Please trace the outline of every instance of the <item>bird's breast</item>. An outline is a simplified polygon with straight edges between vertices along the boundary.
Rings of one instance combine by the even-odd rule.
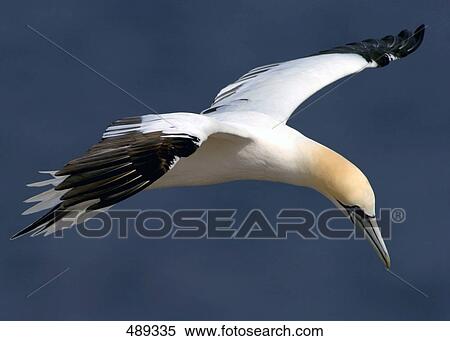
[[[287,132],[277,133],[269,131],[268,133],[260,133],[249,139],[219,135],[210,136],[195,153],[188,157],[180,159],[173,168],[151,186],[150,189],[154,188],[207,185],[240,180],[258,180],[293,183],[300,182],[301,175],[299,169],[298,147],[295,139],[291,138]]]

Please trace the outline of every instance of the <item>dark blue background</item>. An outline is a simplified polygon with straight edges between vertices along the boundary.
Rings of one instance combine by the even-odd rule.
[[[195,319],[450,319],[450,233],[448,213],[450,200],[449,161],[450,125],[449,98],[450,4],[443,1],[156,1],[4,1],[0,14],[1,179],[0,284],[0,319],[135,319],[146,320]],[[407,222],[395,226],[393,240],[388,242],[394,269],[431,296],[424,298],[387,273],[366,241],[306,241],[292,235],[288,240],[268,241],[140,239],[133,234],[127,241],[111,236],[101,240],[83,239],[73,232],[61,240],[41,237],[10,241],[8,237],[37,217],[19,215],[26,206],[20,202],[36,192],[23,185],[40,179],[36,170],[56,169],[97,141],[104,128],[114,119],[148,111],[27,29],[29,23],[160,112],[181,111],[199,112],[206,107],[220,88],[254,66],[296,58],[344,43],[394,33],[423,23],[429,25],[422,47],[414,55],[383,69],[371,70],[358,75],[290,121],[296,129],[347,156],[367,174],[375,190],[379,207],[403,207],[407,212]],[[271,218],[283,207],[303,207],[319,212],[332,204],[312,190],[261,182],[243,182],[200,188],[174,189],[142,193],[116,206],[120,208],[237,208],[244,214],[251,208],[262,208]],[[30,297],[25,296],[68,267],[68,272]]]

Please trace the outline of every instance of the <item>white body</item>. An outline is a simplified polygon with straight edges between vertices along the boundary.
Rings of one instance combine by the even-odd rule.
[[[187,158],[180,159],[171,170],[149,187],[148,189],[168,187],[191,186],[208,185],[239,180],[259,180],[281,182],[297,185],[307,185],[308,176],[307,172],[311,155],[311,149],[315,143],[294,129],[283,124],[273,129],[265,125],[261,127],[252,127],[245,138],[233,135],[220,133],[212,134],[200,147],[194,154]],[[260,119],[263,114],[252,113],[252,117],[256,120]],[[271,120],[268,116],[262,119]],[[211,119],[216,120],[213,116]]]

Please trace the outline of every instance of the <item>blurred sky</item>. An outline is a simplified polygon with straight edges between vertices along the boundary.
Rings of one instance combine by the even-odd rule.
[[[450,319],[449,223],[450,185],[449,177],[450,114],[449,109],[450,5],[448,1],[228,1],[5,1],[0,12],[0,69],[2,182],[0,248],[0,319],[133,319],[146,320],[195,319],[345,320]],[[413,55],[385,68],[361,73],[288,122],[295,128],[348,157],[366,173],[375,189],[378,207],[401,207],[407,211],[407,222],[394,226],[393,240],[387,242],[394,270],[431,296],[426,299],[387,273],[367,241],[303,240],[293,235],[286,240],[145,240],[133,234],[128,240],[118,240],[114,235],[98,240],[80,238],[77,233],[67,233],[63,239],[37,237],[8,240],[14,232],[31,222],[37,216],[19,216],[26,206],[21,201],[37,192],[24,184],[41,179],[37,170],[56,169],[97,141],[104,128],[114,119],[149,111],[31,32],[25,25],[33,26],[160,112],[183,111],[198,112],[207,107],[219,89],[251,68],[268,63],[292,59],[349,42],[393,34],[405,28],[413,28],[422,23],[429,24],[422,47]],[[244,216],[251,208],[260,208],[274,220],[279,208],[303,207],[318,212],[332,206],[326,199],[311,190],[285,185],[250,181],[208,187],[162,190],[137,194],[116,208],[238,208]],[[69,267],[65,273],[27,299],[28,294]]]

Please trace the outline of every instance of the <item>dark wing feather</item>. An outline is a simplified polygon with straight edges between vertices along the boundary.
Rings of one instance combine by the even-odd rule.
[[[18,237],[29,232],[37,233],[44,230],[67,215],[75,205],[92,201],[85,211],[98,210],[115,204],[144,189],[165,174],[176,162],[181,157],[186,157],[195,152],[200,143],[200,139],[195,136],[181,133],[175,134],[170,134],[160,131],[145,133],[138,131],[133,131],[121,135],[105,138],[88,150],[86,154],[69,162],[54,175],[67,177],[55,187],[56,191],[67,190],[61,197],[61,202],[35,222],[16,234],[12,238]],[[137,123],[137,118],[129,118],[116,121],[113,125],[128,125]]]
[[[380,67],[388,65],[391,60],[403,58],[412,53],[420,46],[423,40],[425,32],[425,25],[420,25],[415,29],[414,33],[408,30],[403,30],[396,36],[389,35],[379,39],[368,39],[361,42],[350,43],[342,46],[319,52],[319,54],[346,53],[353,53],[358,54],[365,58],[369,62],[375,62]]]

